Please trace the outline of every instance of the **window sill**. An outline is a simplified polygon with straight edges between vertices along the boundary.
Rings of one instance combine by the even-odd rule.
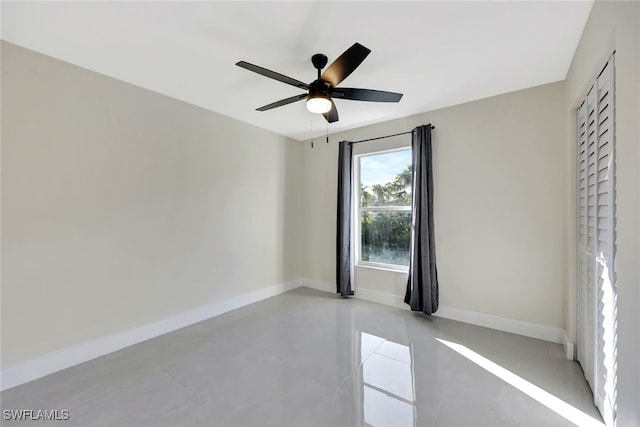
[[[366,264],[356,264],[355,267],[358,268],[370,269],[379,270],[397,273],[403,273],[407,274],[409,270],[408,271],[408,267],[396,267],[389,265]]]

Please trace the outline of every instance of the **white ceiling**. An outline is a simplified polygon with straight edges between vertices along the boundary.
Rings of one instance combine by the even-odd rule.
[[[376,89],[405,93],[399,104],[375,103],[335,100],[341,120],[328,126],[331,133],[564,79],[592,5],[590,1],[542,1],[304,2],[161,2],[2,2],[2,39],[109,76],[161,93],[299,140],[326,133],[327,125],[322,116],[309,113],[303,101],[266,112],[257,112],[254,108],[303,92],[296,88],[234,66],[237,61],[244,60],[310,83],[317,76],[309,58],[315,53],[326,53],[330,63],[356,41],[373,51],[356,71],[343,82],[342,86]]]

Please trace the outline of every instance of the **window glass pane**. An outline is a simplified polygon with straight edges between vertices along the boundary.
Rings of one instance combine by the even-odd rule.
[[[361,260],[364,261],[409,266],[409,258],[411,215],[411,211],[369,211],[367,212],[361,212]]]
[[[411,149],[368,156],[363,156],[360,160],[360,174],[361,206],[411,206]]]
[[[360,261],[404,266],[408,266],[409,260],[411,214],[410,210],[411,202],[411,148],[396,151],[364,156],[360,157],[360,204],[368,209],[359,213],[361,223],[360,250]],[[398,210],[397,207],[406,207],[408,210]]]

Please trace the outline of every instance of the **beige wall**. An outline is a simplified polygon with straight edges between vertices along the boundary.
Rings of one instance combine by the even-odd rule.
[[[555,83],[362,128],[335,135],[331,144],[316,142],[314,149],[305,143],[303,157],[305,177],[304,249],[303,274],[306,279],[335,284],[335,231],[336,213],[337,140],[356,140],[407,131],[420,124],[433,123],[436,127],[433,134],[436,242],[441,304],[473,311],[555,327],[563,327],[564,266],[563,235],[565,153],[563,139],[567,115],[563,106],[563,83]],[[356,288],[402,295],[406,273],[358,270],[356,274]]]
[[[301,147],[298,142],[170,98],[71,65],[3,42],[2,55],[2,367],[62,348],[166,318],[184,311],[269,286],[288,282],[299,278],[299,183]]]
[[[575,341],[576,333],[576,219],[577,194],[576,189],[576,110],[589,87],[604,65],[611,54],[615,49],[616,107],[616,187],[617,246],[616,265],[618,296],[618,403],[619,427],[640,426],[640,407],[638,403],[640,394],[640,311],[638,307],[640,300],[640,2],[596,1],[575,54],[565,85],[566,93],[564,109],[571,112],[565,145],[569,161],[567,170],[566,227],[566,247],[568,263],[567,298],[569,305],[569,315],[565,326],[570,339]]]

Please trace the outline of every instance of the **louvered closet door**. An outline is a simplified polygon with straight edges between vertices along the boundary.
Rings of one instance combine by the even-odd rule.
[[[594,275],[588,270],[593,270],[594,262],[592,252],[588,246],[588,203],[590,196],[592,207],[594,203],[593,198],[594,194],[588,195],[588,175],[589,145],[587,141],[588,133],[587,119],[589,111],[593,116],[594,108],[588,109],[586,100],[580,108],[578,114],[579,149],[578,190],[579,199],[578,262],[578,341],[577,356],[587,380],[593,389],[594,349],[595,351],[593,328],[595,324],[594,290],[593,281],[587,278]]]
[[[616,351],[616,306],[617,298],[614,261],[615,251],[615,218],[614,129],[615,119],[614,96],[615,92],[614,77],[614,60],[613,56],[597,80],[598,109],[597,122],[597,157],[596,237],[596,280],[597,304],[596,317],[597,323],[595,364],[596,368],[596,387],[594,391],[596,404],[605,418],[613,418],[615,397],[616,365],[615,355]]]
[[[615,399],[616,335],[615,331],[616,301],[614,258],[615,254],[614,131],[614,65],[612,56],[592,87],[578,112],[578,315],[578,357],[594,395],[594,401],[606,421],[612,422],[614,417]]]

